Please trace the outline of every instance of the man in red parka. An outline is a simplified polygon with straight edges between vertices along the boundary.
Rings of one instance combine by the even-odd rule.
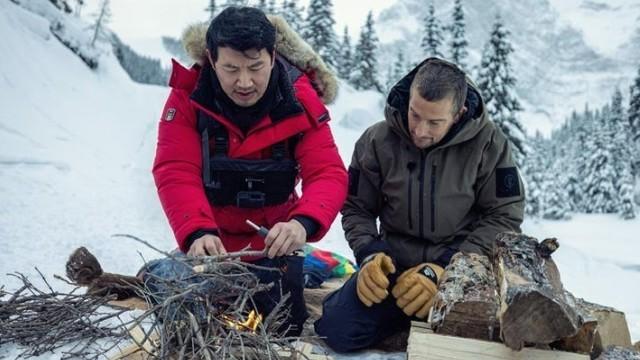
[[[325,235],[346,198],[347,175],[328,124],[329,114],[316,89],[334,91],[335,83],[322,63],[308,75],[293,64],[307,58],[309,54],[299,55],[291,44],[301,43],[298,36],[284,26],[278,30],[286,43],[287,59],[276,50],[276,27],[259,9],[230,7],[221,12],[209,25],[204,40],[202,28],[195,27],[186,32],[183,40],[189,53],[201,62],[188,70],[175,63],[170,80],[171,92],[165,106],[159,126],[158,141],[153,173],[160,199],[181,251],[191,256],[214,255],[247,249],[267,251],[265,258],[247,260],[262,266],[285,268],[287,273],[269,272],[257,274],[261,281],[282,283],[256,302],[260,313],[267,314],[279,299],[279,291],[292,293],[289,299],[292,310],[291,324],[296,330],[288,334],[298,334],[307,316],[302,295],[302,257],[289,256],[308,242],[318,241]],[[166,266],[172,259],[164,259],[146,267],[150,274],[170,277],[176,266]],[[262,237],[246,224],[245,219],[270,229],[266,237]],[[299,180],[302,184],[302,195],[298,196],[295,187]],[[299,48],[309,53],[303,43]]]

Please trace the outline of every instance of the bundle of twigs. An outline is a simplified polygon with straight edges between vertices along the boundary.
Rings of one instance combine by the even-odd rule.
[[[105,273],[95,257],[86,248],[80,248],[72,254],[67,264],[67,274],[74,284],[88,288],[88,294],[76,294],[76,290],[68,294],[58,293],[44,280],[49,291],[40,291],[22,274],[15,275],[25,284],[18,291],[11,293],[0,291],[0,344],[17,343],[25,348],[21,356],[33,356],[58,349],[62,346],[73,343],[71,350],[64,353],[69,358],[95,358],[113,356],[113,349],[131,339],[149,359],[290,359],[307,358],[296,347],[297,337],[286,337],[286,319],[290,314],[285,305],[288,294],[283,294],[281,300],[269,314],[257,314],[254,298],[261,292],[269,290],[274,284],[262,284],[251,270],[278,271],[272,268],[264,268],[237,260],[242,256],[250,256],[258,253],[248,251],[221,256],[201,258],[177,257],[170,253],[160,252],[193,269],[189,275],[175,278],[161,278],[148,274],[146,283],[137,277]],[[124,321],[118,316],[129,309],[109,310],[105,308],[113,300],[132,295],[144,299],[149,309],[132,321]],[[151,247],[148,243],[134,237],[127,235]]]
[[[73,345],[63,351],[63,358],[96,358],[116,346],[128,336],[126,329],[122,327],[122,321],[116,319],[127,309],[107,309],[103,307],[111,298],[99,297],[83,294],[56,292],[49,284],[39,271],[47,290],[40,289],[21,273],[9,274],[21,281],[22,286],[14,292],[0,290],[0,346],[10,343],[20,344],[24,349],[17,357],[30,357],[57,350],[66,345]]]

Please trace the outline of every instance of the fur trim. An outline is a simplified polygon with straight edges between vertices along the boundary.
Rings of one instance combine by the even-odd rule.
[[[325,104],[332,104],[336,97],[338,90],[338,82],[336,76],[328,67],[321,58],[288,24],[281,16],[275,15],[268,15],[269,19],[276,28],[276,51],[313,78],[314,82],[322,96],[322,99]],[[206,62],[206,34],[208,26],[208,21],[191,25],[184,30],[182,38],[182,43],[188,55],[201,66]]]

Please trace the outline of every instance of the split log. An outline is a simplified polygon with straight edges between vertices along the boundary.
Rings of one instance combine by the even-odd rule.
[[[71,254],[66,265],[66,271],[68,278],[78,285],[88,287],[87,292],[92,295],[101,296],[115,295],[116,300],[122,300],[140,296],[139,290],[143,285],[141,280],[136,277],[122,275],[103,272],[102,268],[95,256],[84,247],[80,247]]]
[[[572,336],[578,333],[583,324],[581,316],[571,305],[571,299],[567,298],[560,279],[559,271],[550,256],[558,247],[557,239],[547,239],[540,243],[534,238],[515,233],[502,233],[497,236],[494,251],[494,267],[500,295],[500,307],[498,314],[502,341],[510,348],[520,350],[526,343],[535,344],[549,344],[560,339]]]
[[[439,290],[435,298],[431,319],[432,328],[437,334],[449,335],[493,341],[499,341],[499,323],[496,315],[499,307],[496,281],[488,257],[475,254],[468,254],[458,253],[453,256],[450,263],[446,268],[439,285]]]

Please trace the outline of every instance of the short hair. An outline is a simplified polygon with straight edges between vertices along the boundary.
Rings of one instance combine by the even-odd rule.
[[[453,96],[453,114],[457,113],[464,105],[468,87],[465,73],[454,64],[438,59],[434,58],[426,61],[418,70],[411,84],[411,89],[415,88],[420,96],[428,101],[439,101],[449,96]]]
[[[213,61],[217,61],[218,55],[218,47],[229,47],[234,50],[242,52],[253,49],[261,50],[266,49],[271,57],[275,46],[276,29],[266,16],[264,12],[256,8],[248,7],[227,7],[211,21],[206,34],[206,40],[207,48],[210,52]]]

